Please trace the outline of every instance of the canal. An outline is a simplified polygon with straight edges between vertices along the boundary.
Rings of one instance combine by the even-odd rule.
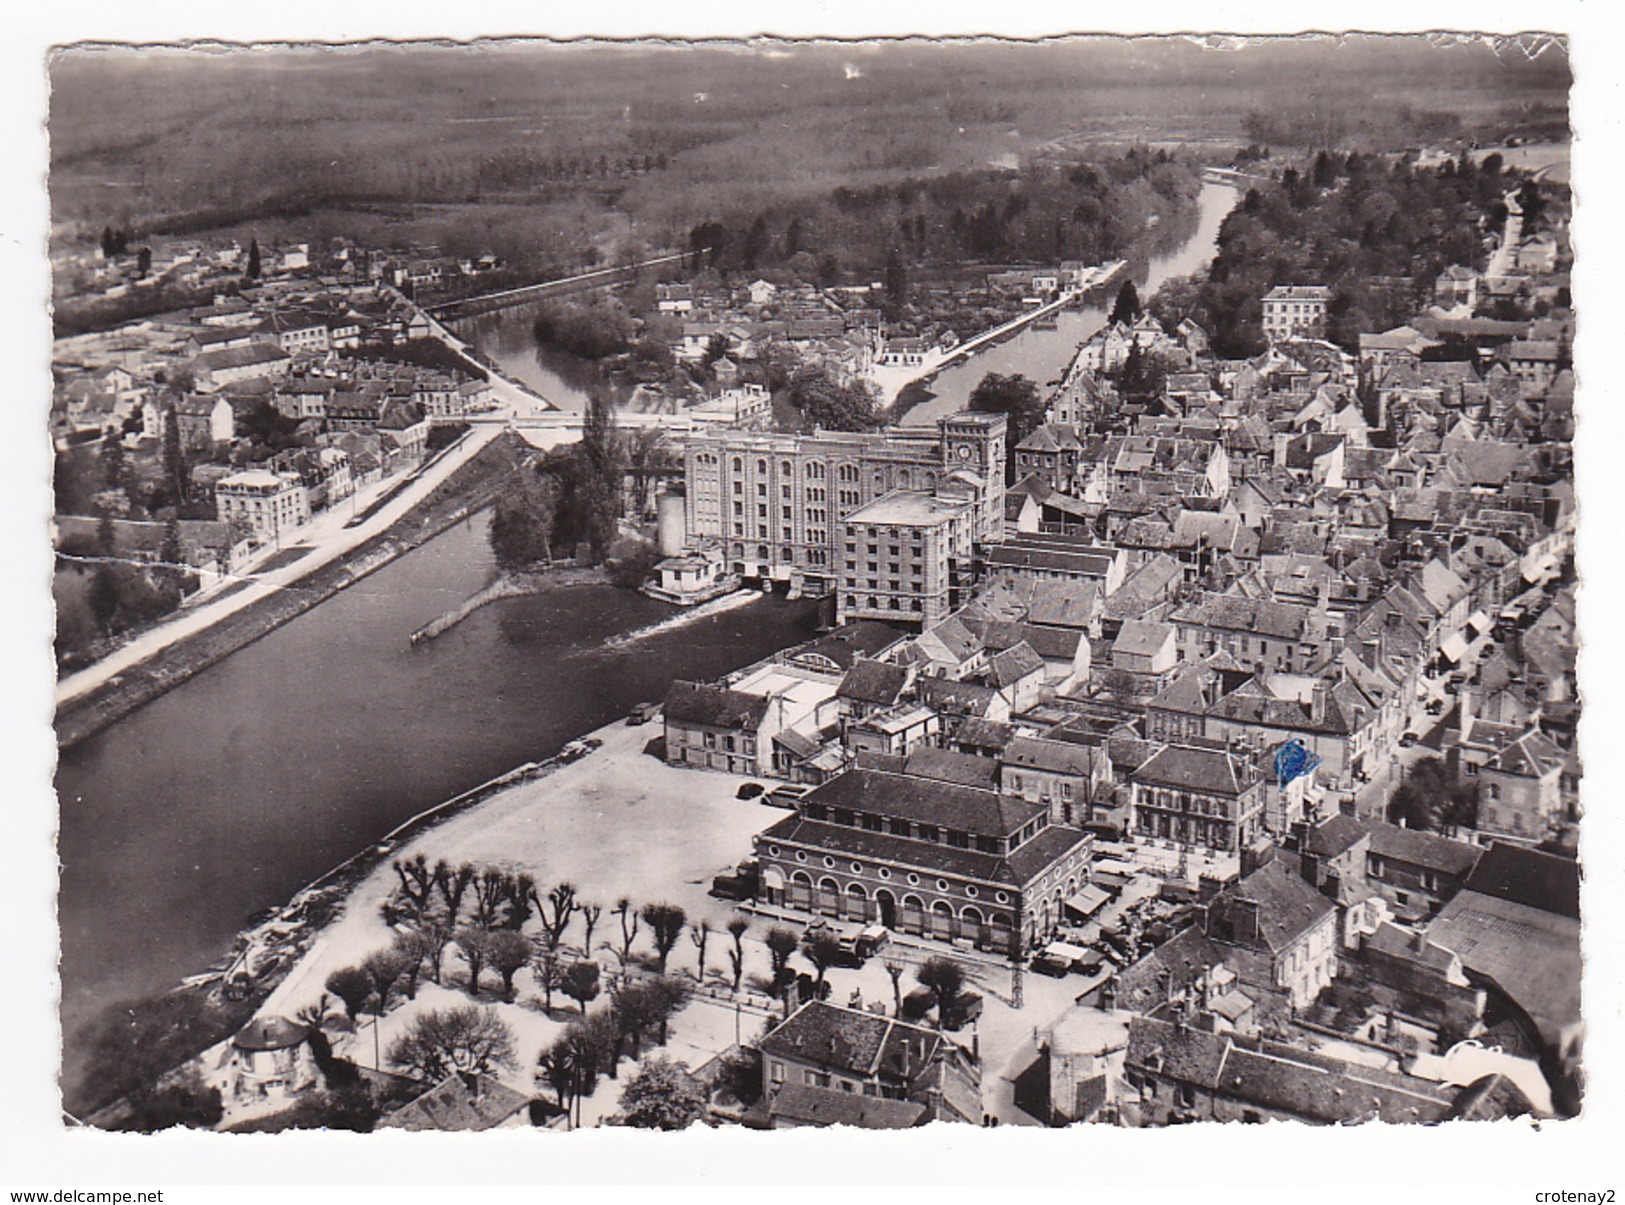
[[[483,514],[465,522],[63,754],[58,771],[62,1004],[66,1070],[74,1068],[74,1032],[109,1003],[162,991],[221,956],[250,913],[283,902],[299,888],[423,809],[522,763],[550,755],[568,741],[627,712],[638,701],[662,698],[673,677],[714,677],[813,634],[815,605],[767,597],[732,611],[663,628],[631,642],[605,643],[681,615],[678,609],[610,586],[577,586],[489,605],[439,639],[413,648],[408,634],[483,586],[493,574]]]

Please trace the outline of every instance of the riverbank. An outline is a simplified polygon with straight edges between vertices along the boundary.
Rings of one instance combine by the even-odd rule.
[[[581,567],[562,564],[549,569],[525,573],[509,573],[503,575],[453,609],[439,616],[411,634],[410,641],[414,646],[442,635],[483,607],[499,600],[539,594],[558,588],[583,585],[610,584],[609,577],[604,567]]]
[[[468,791],[430,807],[304,886],[270,917],[237,933],[230,954],[207,972],[191,976],[159,998],[115,1006],[117,1041],[132,1048],[125,1053],[136,1069],[156,1078],[189,1062],[239,1032],[261,1010],[295,970],[302,967],[329,929],[348,914],[352,897],[361,885],[381,870],[402,843],[423,838],[442,825],[519,785],[537,781],[583,757],[591,746],[587,743],[543,761],[523,764]],[[129,1116],[128,1094],[135,1086],[107,1080],[89,1083],[100,1068],[94,1064],[64,1068],[64,1108],[97,1128],[116,1128]],[[102,1057],[115,1067],[118,1054],[102,1047]]]
[[[519,436],[504,433],[491,441],[423,500],[380,533],[287,586],[166,647],[126,671],[59,705],[56,717],[57,747],[63,751],[107,727],[216,663],[247,646],[491,504],[520,465],[531,455],[531,449]]]

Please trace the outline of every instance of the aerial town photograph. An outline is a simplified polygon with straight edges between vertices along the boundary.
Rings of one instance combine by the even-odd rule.
[[[1246,38],[1215,35],[984,40],[62,45],[48,56],[50,399],[60,1126],[110,1132],[531,1131],[542,1159],[576,1129],[1091,1128],[1576,1126],[1588,1099],[1580,909],[1587,753],[1579,744],[1570,44],[1561,33]]]

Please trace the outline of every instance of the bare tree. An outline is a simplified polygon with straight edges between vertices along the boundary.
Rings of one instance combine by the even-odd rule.
[[[366,971],[359,967],[352,966],[333,971],[325,982],[326,989],[343,1001],[349,1019],[353,1023],[374,991],[373,981]]]
[[[585,931],[583,951],[588,958],[592,958],[592,941],[594,930],[603,912],[603,906],[595,903],[582,903],[579,907]]]
[[[387,1057],[389,1063],[417,1079],[435,1084],[454,1072],[486,1074],[499,1068],[515,1066],[513,1033],[491,1008],[466,1005],[440,1010],[428,1009],[418,1014],[400,1037],[391,1044]]]
[[[480,974],[489,955],[489,930],[476,926],[465,926],[457,929],[454,938],[469,968],[469,989],[472,995],[478,997]]]
[[[380,1015],[387,1010],[390,994],[396,982],[406,973],[410,961],[408,957],[393,947],[373,952],[361,964],[371,981],[378,998],[377,1010]]]
[[[487,957],[491,966],[501,975],[503,982],[503,999],[510,1002],[513,998],[513,980],[515,975],[531,961],[532,950],[529,942],[518,931],[502,928],[491,933],[487,943]]]
[[[732,938],[732,947],[728,953],[731,966],[733,990],[738,993],[742,984],[744,965],[744,959],[742,943],[743,937],[749,928],[748,921],[742,916],[735,915],[728,923],[727,929]]]
[[[569,881],[558,883],[548,894],[546,910],[542,907],[541,900],[536,901],[543,925],[555,946],[561,945],[564,935],[575,912],[580,909],[576,901],[576,889]]]
[[[455,929],[460,918],[462,902],[477,873],[475,867],[469,862],[462,863],[454,871],[442,860],[436,867],[436,874],[447,908],[446,925],[448,929]]]
[[[295,1021],[317,1032],[323,1028],[330,1010],[330,998],[325,991],[315,1003],[302,1006],[295,1014]]]
[[[707,946],[712,930],[710,922],[703,918],[689,926],[689,936],[697,951],[697,971],[696,978],[699,983],[704,984]]]
[[[600,994],[600,980],[598,964],[589,960],[573,963],[564,973],[560,985],[564,993],[577,1001],[584,1017],[586,1013],[586,1005]]]
[[[511,896],[512,890],[511,876],[497,867],[487,867],[474,878],[475,904],[474,922],[480,927],[488,930],[497,926],[504,905]]]
[[[684,931],[687,919],[685,911],[678,905],[662,902],[646,905],[642,910],[642,917],[649,926],[656,946],[658,966],[661,975],[665,974],[669,954]]]
[[[404,990],[408,999],[415,999],[418,983],[424,967],[424,960],[430,955],[431,943],[422,925],[402,929],[396,933],[393,948],[405,961],[403,976],[405,981]]]
[[[902,1008],[901,980],[907,968],[905,964],[892,960],[886,960],[883,964],[884,968],[890,979],[894,996],[894,1017],[901,1017]]]
[[[536,940],[533,948],[532,969],[538,984],[544,991],[544,1008],[551,1013],[552,992],[561,985],[564,968],[558,947],[550,940],[550,936],[545,933]]]
[[[452,939],[452,929],[447,925],[434,921],[430,921],[417,929],[425,945],[425,954],[431,979],[438,985],[443,982],[442,967],[445,949]]]
[[[425,855],[420,852],[410,861],[395,860],[393,867],[401,883],[401,889],[412,908],[414,916],[421,921],[435,885],[435,877],[428,865]]]
[[[616,912],[620,925],[622,940],[620,950],[623,967],[629,960],[631,946],[639,931],[639,922],[638,915],[627,897],[622,897],[617,901]]]

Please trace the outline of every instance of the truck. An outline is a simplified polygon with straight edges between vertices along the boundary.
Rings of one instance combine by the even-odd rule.
[[[736,901],[754,900],[760,891],[760,872],[758,859],[753,857],[742,860],[736,868],[713,877],[709,894],[717,898]]]

